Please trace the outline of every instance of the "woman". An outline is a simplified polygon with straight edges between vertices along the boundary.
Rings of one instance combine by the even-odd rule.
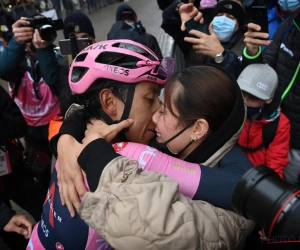
[[[86,223],[91,226],[116,249],[241,249],[244,239],[252,228],[246,221],[242,222],[234,213],[228,212],[224,215],[224,210],[216,208],[203,201],[192,201],[178,193],[178,183],[159,173],[141,172],[138,162],[130,160],[115,153],[113,148],[100,137],[110,141],[116,135],[103,125],[100,130],[88,129],[84,143],[85,148],[79,156],[78,163],[86,173],[88,184],[93,187],[97,173],[91,171],[94,165],[101,177],[95,192],[85,194],[82,201],[80,214]],[[180,158],[194,162],[206,161],[213,165],[232,147],[231,143],[236,141],[237,128],[240,124],[239,119],[244,120],[244,110],[240,116],[239,111],[244,108],[241,93],[237,85],[236,81],[220,70],[210,66],[202,66],[183,70],[169,79],[165,87],[163,102],[159,111],[154,114],[153,120],[156,124],[157,139],[160,144],[166,145],[171,152],[178,154]],[[201,165],[201,175],[206,173]],[[183,173],[187,168],[179,168]],[[183,107],[189,107],[188,113]],[[240,234],[241,227],[245,234]],[[218,186],[219,190],[226,187]],[[214,173],[219,174],[216,168]]]

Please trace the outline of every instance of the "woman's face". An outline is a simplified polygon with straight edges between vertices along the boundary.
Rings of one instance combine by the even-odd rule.
[[[152,120],[152,116],[159,108],[159,102],[158,97],[161,89],[157,84],[149,82],[141,82],[136,86],[133,100],[131,110],[129,116],[134,122],[132,126],[130,126],[129,130],[126,134],[128,141],[135,142],[143,144],[149,144],[150,140],[155,137],[156,132],[155,131],[155,125]]]
[[[161,101],[160,108],[157,112],[155,112],[152,118],[153,121],[156,125],[156,135],[157,135],[156,139],[158,143],[164,143],[181,131],[185,128],[179,125],[179,119],[171,114],[170,112],[164,104],[164,96]],[[182,133],[168,143],[168,147],[173,153],[177,153],[181,151],[191,140],[192,131],[193,127],[187,129]],[[173,106],[172,108],[175,114],[178,115],[177,109]]]

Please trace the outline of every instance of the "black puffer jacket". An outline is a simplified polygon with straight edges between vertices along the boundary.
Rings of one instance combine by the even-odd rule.
[[[291,132],[290,147],[296,149],[300,149],[300,114],[299,110],[300,106],[300,69],[297,75],[296,74],[297,68],[300,63],[300,13],[295,17],[289,18],[282,22],[274,36],[271,45],[264,50],[263,54],[253,58],[249,58],[244,52],[243,63],[244,68],[249,64],[263,62],[268,64],[276,70],[279,78],[279,83],[277,91],[284,97],[281,105],[282,111],[290,120],[291,126]],[[291,83],[294,76],[295,74],[296,76],[293,86]],[[291,87],[287,94],[283,95],[289,87],[290,85]]]

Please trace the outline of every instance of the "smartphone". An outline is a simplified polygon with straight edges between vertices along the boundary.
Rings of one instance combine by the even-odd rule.
[[[204,33],[207,34],[208,32],[205,25],[201,24],[200,23],[195,21],[194,18],[191,18],[191,19],[185,22],[185,25],[186,29],[188,32],[192,30],[196,30]]]
[[[63,40],[59,40],[60,53],[63,55],[72,55],[71,43],[70,39],[61,39]],[[78,38],[76,39],[77,43],[78,52],[82,51],[83,49],[92,44],[92,41],[88,38]]]
[[[260,32],[267,33],[269,33],[268,24],[268,13],[266,8],[261,6],[253,6],[251,9],[251,17],[252,23],[259,25],[261,28]]]

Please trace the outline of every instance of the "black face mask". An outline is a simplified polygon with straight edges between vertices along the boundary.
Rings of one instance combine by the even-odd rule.
[[[163,143],[158,143],[155,138],[151,141],[150,142],[149,146],[153,147],[157,149],[161,152],[174,157],[177,158],[179,157],[181,153],[189,147],[193,142],[194,141],[189,142],[180,152],[176,153],[173,152],[169,149],[168,144],[170,142],[176,138],[177,137],[194,124],[194,122],[191,123],[191,124],[187,126],[183,129],[180,131],[175,135],[165,142]]]

